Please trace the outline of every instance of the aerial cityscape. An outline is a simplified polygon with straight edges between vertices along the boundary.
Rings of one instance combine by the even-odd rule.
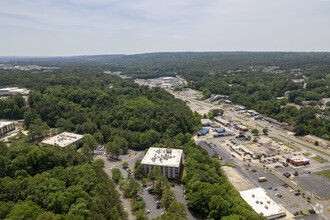
[[[136,1],[102,0],[35,1],[2,0],[0,4],[1,47],[0,60],[0,219],[65,219],[194,220],[204,219],[223,220],[262,220],[266,219],[323,220],[330,219],[330,88],[330,0],[231,1],[172,0]]]

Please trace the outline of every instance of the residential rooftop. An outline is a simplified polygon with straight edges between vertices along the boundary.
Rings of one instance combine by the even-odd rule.
[[[144,157],[141,163],[141,164],[150,165],[162,166],[175,167],[179,167],[183,152],[184,151],[180,149],[162,148],[158,148],[150,147],[148,151]]]
[[[50,138],[42,141],[41,143],[46,144],[53,145],[57,145],[61,147],[65,147],[70,145],[75,144],[75,143],[83,138],[83,135],[76,134],[67,132],[64,132],[60,134]]]

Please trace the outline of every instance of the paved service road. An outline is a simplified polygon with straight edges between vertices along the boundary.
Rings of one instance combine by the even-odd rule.
[[[122,174],[126,179],[128,174],[127,171],[122,168],[122,163],[123,161],[127,161],[129,165],[129,167],[131,167],[135,165],[135,161],[139,159],[142,159],[144,155],[144,151],[137,151],[129,150],[129,153],[125,155],[121,155],[118,160],[114,160],[104,156],[105,155],[99,155],[94,158],[97,159],[99,158],[105,161],[105,166],[104,171],[109,175],[111,172],[112,168],[120,168]],[[133,220],[137,218],[134,216],[131,208],[129,199],[124,197],[122,191],[118,188],[120,187],[116,186],[117,191],[120,193],[122,201],[122,206],[123,204],[124,209],[128,214],[128,220]]]
[[[157,209],[156,201],[160,199],[153,193],[149,193],[146,189],[146,187],[144,187],[143,190],[143,194],[141,194],[141,196],[145,202],[146,206],[145,209],[150,211],[150,213],[148,215],[148,219],[157,218],[155,217],[160,216],[162,211],[164,211],[164,209],[163,208]]]
[[[174,182],[175,187],[171,187],[171,189],[174,193],[177,201],[185,205],[186,205],[188,212],[188,216],[187,216],[189,220],[193,220],[198,219],[200,218],[190,209],[188,209],[187,204],[187,200],[185,200],[184,195],[184,190],[182,185],[175,183]]]

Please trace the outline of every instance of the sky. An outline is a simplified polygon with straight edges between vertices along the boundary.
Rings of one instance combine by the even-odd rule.
[[[0,56],[62,56],[108,54],[132,54],[154,52],[189,51],[330,51],[330,0],[0,0]]]

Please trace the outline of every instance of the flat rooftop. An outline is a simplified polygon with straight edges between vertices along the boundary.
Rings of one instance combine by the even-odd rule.
[[[164,166],[175,167],[179,167],[180,165],[181,158],[183,153],[183,150],[179,149],[159,148],[150,147],[148,151],[144,157],[141,163],[141,164],[150,165]]]
[[[15,122],[1,121],[0,122],[0,128],[1,128],[10,124],[13,124]]]
[[[213,124],[213,122],[209,119],[201,119],[201,123],[204,124]]]
[[[276,203],[266,194],[265,190],[260,187],[256,188],[250,189],[249,190],[245,190],[240,192],[241,197],[250,205],[257,214],[261,214],[261,213],[269,219],[277,218],[281,216],[285,216],[285,209],[280,207],[277,203]]]
[[[61,147],[65,147],[74,143],[77,141],[81,140],[83,137],[83,135],[76,134],[67,132],[64,132],[60,134],[50,138],[42,141],[41,143],[45,144],[54,145],[56,144],[57,145]]]
[[[304,162],[311,161],[309,159],[303,156],[293,156],[288,159],[290,159],[296,162]]]
[[[221,118],[221,116],[218,116],[214,118],[215,120],[221,123],[225,124],[229,124],[229,121],[225,120],[227,119]]]

